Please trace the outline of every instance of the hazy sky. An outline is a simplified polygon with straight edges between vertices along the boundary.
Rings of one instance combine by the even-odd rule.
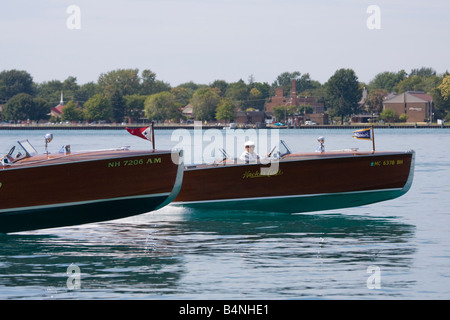
[[[35,82],[54,80],[64,80],[69,76],[77,77],[79,84],[97,80],[101,73],[121,68],[150,69],[157,74],[157,78],[174,86],[189,81],[208,84],[217,79],[233,82],[253,76],[255,81],[271,83],[284,71],[307,73],[314,79],[324,83],[340,68],[353,68],[360,81],[369,82],[378,72],[403,70],[410,72],[412,68],[432,67],[440,74],[450,69],[450,1],[442,0],[379,1],[279,0],[72,0],[2,0],[0,4],[0,71],[13,69],[26,70],[33,76]],[[67,10],[72,4],[79,8],[79,15]],[[366,12],[371,5],[378,6],[380,15],[374,11]]]

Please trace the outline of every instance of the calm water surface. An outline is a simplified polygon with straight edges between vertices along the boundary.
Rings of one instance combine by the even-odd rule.
[[[446,129],[378,129],[375,133],[376,150],[416,150],[416,169],[412,188],[406,195],[394,200],[361,207],[301,214],[265,213],[250,211],[203,211],[168,206],[157,211],[125,219],[79,226],[0,235],[0,299],[450,299],[450,221],[449,217],[450,165],[450,131]],[[121,131],[58,131],[53,132],[55,138],[48,149],[55,152],[64,144],[70,144],[73,151],[129,145],[134,149],[149,148],[148,142]],[[352,139],[352,130],[304,130],[280,130],[279,135],[296,151],[313,151],[317,146],[316,137],[324,134],[327,151],[355,147],[371,151],[371,142]],[[38,151],[43,152],[43,136],[46,131],[0,131],[0,151],[7,151],[14,141],[28,138]],[[178,143],[171,131],[156,131],[157,149],[170,149]],[[79,273],[70,273],[74,266]]]

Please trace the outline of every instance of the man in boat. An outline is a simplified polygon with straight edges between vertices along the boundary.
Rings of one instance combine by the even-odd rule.
[[[244,147],[245,147],[245,151],[241,154],[240,159],[241,160],[246,162],[244,163],[256,163],[260,158],[260,156],[254,151],[255,147],[255,143],[252,141],[246,141]]]
[[[322,137],[321,135],[318,139],[318,141],[320,144],[320,145],[316,150],[316,152],[325,152],[324,139],[323,135]]]

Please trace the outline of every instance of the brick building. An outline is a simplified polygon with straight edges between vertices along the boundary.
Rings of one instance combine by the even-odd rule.
[[[398,116],[405,114],[407,115],[407,122],[423,122],[428,121],[432,114],[433,106],[433,102],[431,96],[423,92],[413,91],[409,91],[399,95],[395,95],[391,98],[387,99],[383,102],[383,109],[393,109]]]
[[[283,88],[277,88],[275,91],[275,96],[273,96],[267,101],[265,105],[267,113],[272,113],[274,107],[281,106],[287,106],[296,105],[294,106],[308,105],[312,107],[313,111],[311,114],[299,115],[293,120],[303,124],[306,120],[310,120],[315,122],[319,124],[328,124],[328,116],[325,112],[325,107],[323,103],[319,102],[313,97],[298,97],[296,90],[296,82],[294,78],[292,81],[292,86],[290,96],[286,97],[284,94]]]
[[[266,120],[268,117],[266,113],[262,111],[237,111],[235,115],[235,122],[239,124],[255,124],[261,127],[265,126]]]

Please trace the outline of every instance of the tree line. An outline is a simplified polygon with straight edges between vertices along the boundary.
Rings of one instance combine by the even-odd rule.
[[[360,113],[381,114],[383,110],[383,100],[390,92],[423,91],[433,96],[435,118],[450,119],[450,73],[438,74],[431,68],[423,67],[411,70],[409,74],[403,70],[392,72],[388,71],[379,73],[368,83],[360,82],[355,72],[351,69],[339,69],[324,83],[311,79],[309,73],[291,72],[283,72],[270,84],[266,82],[257,82],[252,75],[246,81],[240,80],[230,83],[223,80],[216,80],[208,84],[186,83],[173,87],[168,83],[157,79],[156,74],[147,68],[141,72],[137,69],[119,69],[100,74],[97,81],[79,85],[75,76],[70,76],[63,81],[55,80],[36,83],[28,72],[21,70],[5,70],[0,73],[0,105],[2,105],[1,120],[6,121],[42,120],[55,121],[101,121],[121,123],[145,118],[160,121],[170,120],[176,122],[185,119],[181,110],[188,105],[192,107],[194,119],[204,121],[232,121],[237,110],[265,110],[265,104],[275,93],[276,88],[282,87],[286,96],[290,95],[292,79],[296,79],[296,91],[299,96],[315,97],[318,102],[324,102],[329,118],[335,118],[342,122],[351,115]],[[63,108],[61,119],[50,118],[50,109],[59,103],[62,91],[67,105]],[[364,105],[360,104],[364,87],[369,92]],[[302,111],[292,107],[287,112],[294,114]],[[310,111],[306,105],[306,112]]]

